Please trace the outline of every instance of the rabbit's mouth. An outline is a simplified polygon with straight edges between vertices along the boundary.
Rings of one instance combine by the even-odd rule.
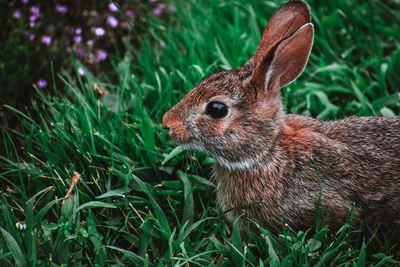
[[[209,153],[209,152],[202,144],[195,141],[195,140],[191,138],[188,140],[184,140],[186,141],[179,140],[172,138],[171,139],[172,141],[178,145],[184,148],[189,150],[193,150],[205,152]]]
[[[182,135],[175,132],[170,128],[168,131],[169,132],[169,136],[172,142],[178,145],[184,146],[189,144],[192,143],[191,140],[192,139],[185,136],[182,136]]]

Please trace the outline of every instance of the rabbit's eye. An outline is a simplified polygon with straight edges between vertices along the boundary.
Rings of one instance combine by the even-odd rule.
[[[228,109],[227,105],[221,102],[215,101],[211,101],[213,102],[208,103],[206,109],[206,114],[212,118],[215,119],[220,119],[224,117],[228,114]]]

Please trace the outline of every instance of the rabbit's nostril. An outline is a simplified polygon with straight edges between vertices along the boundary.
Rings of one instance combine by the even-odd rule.
[[[189,138],[189,134],[187,130],[186,126],[183,120],[176,116],[173,112],[169,111],[164,114],[164,115],[162,119],[162,125],[164,129],[168,129],[169,134],[171,138],[175,140],[179,140],[181,142],[186,142]]]
[[[170,129],[170,126],[163,121],[162,126],[164,129]]]

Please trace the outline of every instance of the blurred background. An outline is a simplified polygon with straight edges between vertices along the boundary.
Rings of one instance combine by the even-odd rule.
[[[146,32],[146,20],[148,16],[158,16],[167,19],[168,9],[175,9],[174,4],[167,4],[163,0],[134,1],[51,1],[16,0],[1,2],[0,21],[1,25],[0,70],[1,75],[0,82],[0,121],[2,125],[17,127],[17,123],[4,108],[4,104],[20,108],[31,105],[32,99],[36,96],[35,88],[47,93],[52,93],[53,83],[60,84],[60,80],[55,77],[63,73],[74,74],[73,58],[98,77],[106,77],[113,80],[112,67],[108,55],[123,54],[126,50],[122,42],[128,42],[132,45],[138,46],[138,40],[140,35]],[[78,74],[84,77],[85,73],[83,67],[78,67]]]

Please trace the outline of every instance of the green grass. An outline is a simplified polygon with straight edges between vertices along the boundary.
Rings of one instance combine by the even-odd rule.
[[[377,238],[372,229],[364,234],[347,223],[337,233],[325,227],[311,228],[305,232],[294,232],[287,225],[280,235],[274,235],[260,226],[261,235],[251,234],[244,240],[240,237],[237,225],[229,226],[224,219],[224,213],[216,207],[213,184],[209,181],[212,158],[202,153],[187,153],[170,143],[167,132],[161,128],[161,116],[189,91],[201,78],[210,73],[240,66],[252,55],[268,19],[282,2],[233,0],[216,1],[201,0],[197,1],[179,1],[168,22],[150,17],[148,33],[142,36],[139,48],[127,44],[128,54],[112,59],[117,80],[98,79],[89,74],[83,78],[57,75],[56,79],[63,80],[64,88],[55,88],[54,96],[39,94],[30,111],[19,111],[7,106],[20,119],[21,131],[15,133],[24,143],[23,148],[16,148],[10,136],[10,129],[1,129],[4,153],[0,158],[0,217],[0,265],[119,265],[168,266],[172,265],[279,266],[307,265],[328,266],[394,265],[400,258],[398,245],[389,238]],[[287,111],[324,119],[334,119],[352,115],[394,115],[400,112],[399,88],[400,83],[400,5],[394,1],[383,2],[377,0],[339,1],[310,1],[316,33],[312,56],[304,74],[283,91]],[[82,176],[72,192],[74,196],[61,203],[69,188],[75,172]],[[102,98],[96,96],[94,87],[106,89],[110,93]],[[26,230],[19,230],[16,222],[26,222]],[[163,40],[167,46],[158,45]]]

